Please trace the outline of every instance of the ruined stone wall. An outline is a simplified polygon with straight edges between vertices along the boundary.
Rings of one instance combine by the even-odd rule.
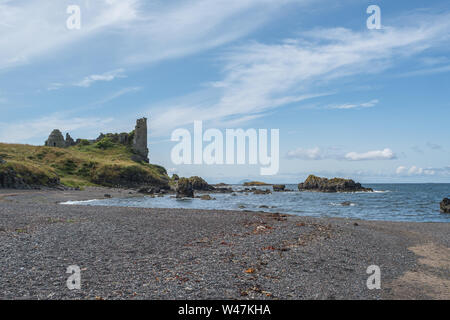
[[[104,138],[110,138],[113,142],[122,144],[128,146],[132,145],[132,150],[134,154],[132,158],[135,161],[140,162],[142,161],[149,162],[148,154],[149,152],[147,145],[147,118],[137,119],[134,135],[126,133],[115,134],[111,133],[106,134],[102,134],[95,140],[89,140],[90,143],[98,142]],[[65,148],[76,145],[82,142],[81,138],[74,141],[68,132],[65,140],[60,130],[54,129],[45,143],[46,146],[52,147]],[[131,141],[131,137],[133,137],[133,141]]]
[[[147,145],[147,119],[145,118],[140,118],[142,119],[138,119],[136,123],[135,132],[133,140],[133,151],[136,155],[142,159],[141,161],[149,162],[148,154],[149,152]],[[138,160],[140,159],[135,159]]]
[[[66,143],[62,134],[60,130],[56,129],[54,130],[53,130],[48,139],[45,143],[45,146],[62,148],[66,147]]]

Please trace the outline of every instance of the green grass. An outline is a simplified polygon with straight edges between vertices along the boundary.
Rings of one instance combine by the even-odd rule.
[[[0,143],[0,157],[7,162],[0,165],[0,172],[9,168],[14,169],[19,176],[24,179],[26,183],[34,185],[47,185],[54,177],[59,177],[62,184],[72,187],[78,187],[98,185],[105,186],[137,186],[147,184],[163,186],[168,184],[169,178],[166,171],[163,167],[146,163],[137,163],[131,160],[132,152],[130,147],[115,143],[106,138],[95,144],[85,143],[68,148],[57,148],[16,144],[6,144]]]

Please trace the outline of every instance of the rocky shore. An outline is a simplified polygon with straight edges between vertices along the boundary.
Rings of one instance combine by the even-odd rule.
[[[443,213],[450,213],[450,199],[446,198],[444,198],[442,202],[440,204],[440,211]]]
[[[400,299],[449,299],[450,224],[446,223],[412,223],[378,222],[341,219],[318,219],[261,212],[187,210],[175,209],[150,209],[61,205],[61,202],[108,197],[132,197],[143,196],[132,190],[88,188],[83,191],[0,190],[0,299]],[[381,268],[381,290],[368,290],[366,283],[368,276],[367,267],[375,264]],[[66,269],[72,265],[78,265],[81,270],[81,290],[68,290]]]

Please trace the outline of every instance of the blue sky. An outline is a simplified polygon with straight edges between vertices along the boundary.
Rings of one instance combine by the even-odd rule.
[[[343,176],[366,182],[450,182],[449,132],[450,70],[450,4],[446,1],[371,1],[349,0],[340,1],[310,0],[201,0],[179,1],[107,0],[51,1],[0,0],[0,142],[42,144],[52,129],[58,128],[76,138],[96,138],[99,133],[130,131],[139,116],[149,117],[149,145],[151,162],[160,164],[181,175],[200,175],[213,182],[232,182],[244,179],[260,179],[276,182],[298,182],[311,173],[327,176]],[[219,166],[191,165],[175,166],[170,160],[170,152],[175,143],[170,141],[171,132],[178,127],[192,130],[194,120],[203,120],[205,128],[280,129],[280,170],[276,176],[259,177],[259,166]],[[366,8],[373,3],[381,8],[382,29],[368,30]],[[68,30],[66,7],[74,4],[81,6],[81,30]]]

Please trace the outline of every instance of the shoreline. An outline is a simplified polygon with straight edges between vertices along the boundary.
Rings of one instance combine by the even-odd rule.
[[[65,205],[57,204],[66,200],[87,200],[109,194],[114,197],[144,196],[133,191],[97,187],[79,191],[19,190],[0,190],[0,240],[2,244],[0,262],[0,299],[244,299],[450,299],[450,224],[441,223],[373,221],[341,218],[319,218],[251,211],[181,209],[158,209]],[[82,287],[81,291],[69,291],[65,284],[67,266],[76,264],[82,268]],[[366,268],[373,264],[381,266],[382,290],[368,290]]]

